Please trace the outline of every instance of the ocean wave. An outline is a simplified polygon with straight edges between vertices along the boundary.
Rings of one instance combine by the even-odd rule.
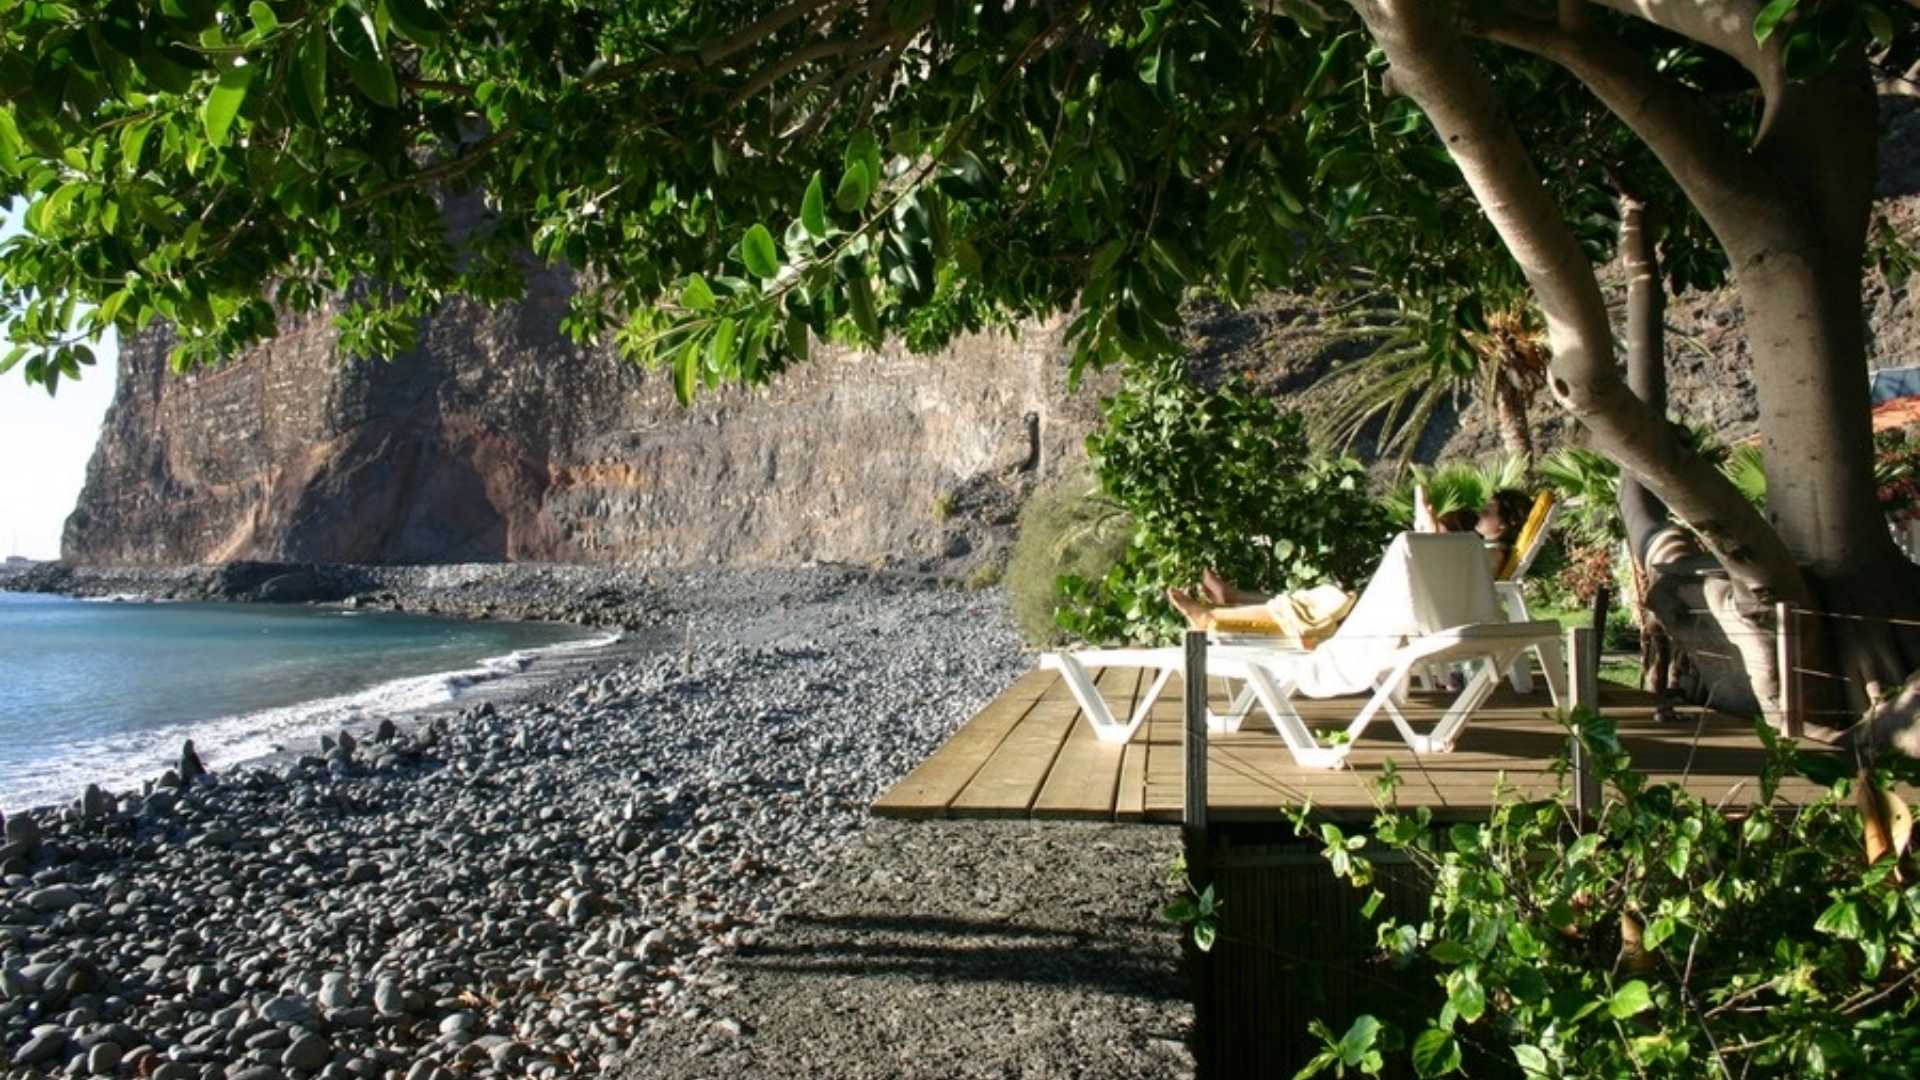
[[[390,680],[366,689],[285,706],[206,719],[171,723],[75,742],[61,748],[58,757],[37,760],[16,776],[0,768],[0,809],[11,810],[64,804],[78,797],[89,783],[114,792],[136,790],[177,764],[183,744],[191,739],[202,762],[213,772],[317,750],[319,737],[346,729],[364,738],[384,719],[402,722],[434,709],[458,703],[462,696],[484,686],[497,686],[540,669],[544,664],[588,655],[623,641],[617,633],[518,649],[451,670]]]

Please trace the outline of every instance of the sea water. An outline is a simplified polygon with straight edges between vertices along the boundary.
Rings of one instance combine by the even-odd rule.
[[[320,733],[368,729],[380,719],[443,704],[474,684],[517,674],[542,653],[602,647],[610,635],[569,625],[481,621],[291,605],[87,601],[39,594],[0,593],[0,811],[66,803],[92,782],[114,791],[133,788],[175,764],[187,738],[210,769],[293,749],[314,750]]]

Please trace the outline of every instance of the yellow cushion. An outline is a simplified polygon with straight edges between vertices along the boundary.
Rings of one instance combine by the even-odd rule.
[[[1550,513],[1554,500],[1553,493],[1548,489],[1538,493],[1529,514],[1508,554],[1507,559],[1496,575],[1496,580],[1508,580],[1517,573],[1526,554],[1534,544]]]
[[[1249,610],[1244,614],[1225,616],[1215,613],[1209,617],[1206,628],[1217,632],[1275,636],[1292,645],[1309,649],[1333,633],[1354,604],[1356,597],[1334,585],[1321,585],[1308,589],[1276,595],[1268,600],[1264,614]]]

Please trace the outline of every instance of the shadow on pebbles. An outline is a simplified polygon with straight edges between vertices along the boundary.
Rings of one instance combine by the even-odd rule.
[[[1195,1074],[1186,1039],[1191,1023],[1177,932],[1158,914],[1171,897],[1164,874],[1179,848],[1178,830],[1148,826],[1017,822],[878,822],[871,823],[818,885],[803,894],[764,939],[714,968],[677,1015],[659,1018],[637,1039],[617,1074],[625,1080],[823,1076],[851,1078],[1071,1077],[1172,1080]]]

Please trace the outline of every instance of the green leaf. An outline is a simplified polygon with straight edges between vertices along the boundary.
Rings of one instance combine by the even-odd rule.
[[[229,67],[222,72],[216,86],[209,94],[201,109],[202,128],[210,145],[217,148],[227,146],[231,127],[240,110],[256,69],[252,65],[241,62]]]
[[[1456,969],[1447,979],[1448,1002],[1461,1017],[1470,1022],[1477,1020],[1484,1013],[1486,1005],[1486,994],[1472,968]]]
[[[121,158],[121,168],[124,175],[131,176],[137,175],[141,170],[141,162],[147,140],[155,128],[152,121],[137,121],[128,124],[121,129],[119,143]]]
[[[1661,915],[1652,920],[1643,933],[1642,944],[1647,951],[1657,950],[1660,945],[1672,936],[1677,927],[1676,919],[1666,915]]]
[[[836,207],[844,212],[854,212],[865,206],[872,192],[872,183],[864,163],[856,161],[848,164],[836,190],[834,201]]]
[[[1863,934],[1863,924],[1858,904],[1850,899],[1841,899],[1830,906],[1819,916],[1815,926],[1816,931],[1847,940],[1859,940]]]
[[[1514,1057],[1522,1069],[1530,1076],[1538,1075],[1543,1076],[1548,1073],[1549,1061],[1546,1054],[1537,1046],[1529,1045],[1513,1046]]]
[[[1844,778],[1851,777],[1855,769],[1852,754],[1844,755],[1825,749],[1815,750],[1796,750],[1793,755],[1794,769],[1813,783],[1823,786],[1830,786]]]
[[[871,283],[864,272],[859,272],[845,278],[851,314],[860,333],[869,345],[880,341],[880,331]]]
[[[1801,0],[1771,0],[1755,18],[1754,27],[1755,42],[1764,45],[1772,35],[1782,21],[1786,19],[1799,4]]]
[[[742,259],[750,274],[763,279],[771,279],[779,273],[780,262],[774,240],[765,224],[756,223],[748,229],[741,246]]]
[[[19,167],[18,159],[25,146],[11,110],[0,109],[0,169],[9,175],[17,174]]]
[[[682,405],[692,402],[697,389],[703,352],[698,335],[689,335],[689,339],[675,354],[673,362],[674,385],[676,396]]]
[[[1437,1028],[1429,1028],[1416,1038],[1411,1048],[1411,1059],[1417,1076],[1424,1078],[1442,1076],[1461,1069],[1461,1049],[1451,1033]]]
[[[377,104],[391,109],[399,104],[397,82],[386,51],[374,22],[365,12],[349,4],[336,10],[330,25],[334,43],[340,50],[347,63],[349,77],[362,94]]]
[[[1459,943],[1450,940],[1442,939],[1434,943],[1429,950],[1429,954],[1436,962],[1452,965],[1462,964],[1474,960],[1475,953]]]
[[[1611,1016],[1616,1019],[1622,1019],[1635,1015],[1652,1007],[1653,1003],[1647,984],[1641,980],[1633,979],[1621,986],[1608,1001],[1607,1007]]]
[[[823,183],[823,175],[816,169],[803,196],[801,211],[801,220],[807,232],[816,239],[825,239],[828,234],[828,225],[825,214]]]
[[[716,299],[710,287],[702,275],[694,274],[689,277],[681,291],[681,304],[688,309],[696,311],[712,311],[716,305]]]
[[[1363,1014],[1356,1019],[1342,1036],[1337,1047],[1342,1063],[1351,1066],[1358,1065],[1374,1048],[1382,1025],[1374,1016]]]
[[[253,0],[248,6],[248,17],[255,31],[262,35],[272,34],[280,25],[278,18],[269,5],[259,0]]]
[[[1209,952],[1216,942],[1218,930],[1216,924],[1209,920],[1204,920],[1193,924],[1191,931],[1191,936],[1195,946],[1202,952]]]
[[[170,93],[184,93],[192,86],[192,71],[206,67],[205,61],[197,54],[175,43],[146,39],[140,53],[132,58],[135,66],[156,89]]]
[[[394,30],[406,40],[422,45],[434,45],[450,25],[433,0],[385,0],[384,7]]]
[[[964,200],[982,200],[991,198],[997,193],[999,186],[997,179],[982,159],[970,152],[962,151],[952,157],[936,182],[937,189],[952,198]]]
[[[218,12],[217,0],[162,0],[161,10],[168,19],[182,24],[189,29],[199,30],[212,23]]]
[[[730,317],[721,320],[708,346],[706,368],[711,373],[724,376],[732,373],[735,354],[734,348],[737,334],[737,323]]]
[[[286,81],[289,105],[297,120],[308,127],[319,129],[325,125],[326,89],[328,58],[327,39],[316,33],[307,35],[291,48],[289,76]]]

